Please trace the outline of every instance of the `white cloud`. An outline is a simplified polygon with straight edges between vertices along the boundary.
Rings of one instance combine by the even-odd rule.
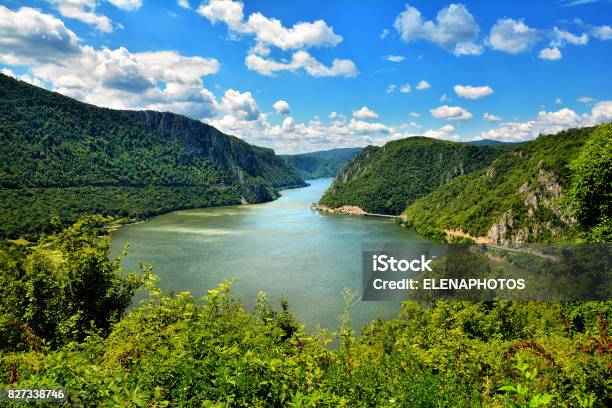
[[[428,137],[439,139],[450,140],[456,141],[460,139],[458,135],[451,135],[456,130],[452,125],[448,124],[443,126],[437,130],[429,130],[424,132],[423,136]]]
[[[142,4],[142,0],[106,0],[115,6],[121,9],[130,11],[133,10],[140,8]]]
[[[553,60],[558,60],[562,58],[562,54],[558,47],[554,47],[552,48],[545,48],[541,50],[538,56],[540,59]]]
[[[96,14],[96,0],[49,0],[49,2],[55,6],[62,16],[78,20],[86,24],[94,25],[99,31],[109,32],[113,30],[113,25],[111,20],[107,16]]]
[[[444,94],[440,97],[440,101],[443,102],[451,101],[453,99],[451,98],[446,94]]]
[[[380,38],[381,40],[387,37],[390,32],[388,29],[384,29],[381,31]]]
[[[431,87],[430,83],[424,80],[420,80],[415,87],[418,90],[423,90],[427,89]]]
[[[405,60],[406,59],[404,56],[396,55],[389,55],[385,57],[385,60],[392,62],[401,62]]]
[[[526,122],[510,122],[502,123],[499,127],[481,133],[479,138],[509,141],[522,141],[531,139],[541,134],[555,133],[571,127],[577,127],[580,122],[580,117],[574,112],[567,107],[555,112],[540,111],[536,119]]]
[[[612,40],[612,27],[611,27],[607,25],[602,25],[604,26],[600,26],[593,28],[592,34],[596,37],[601,40]]]
[[[390,133],[391,129],[387,126],[381,123],[375,122],[368,122],[361,120],[351,119],[351,120],[348,126],[349,130],[358,134],[386,133]]]
[[[86,24],[93,25],[99,30],[105,32],[111,32],[114,28],[113,23],[107,16],[96,13],[96,7],[102,0],[46,0],[56,7],[60,14],[65,17],[78,20]],[[138,9],[142,4],[142,0],[106,0],[116,7],[127,11]]]
[[[178,5],[183,8],[188,9],[192,8],[191,7],[188,0],[177,0]]]
[[[487,121],[492,122],[500,121],[502,117],[492,114],[484,112],[483,118]]]
[[[14,12],[0,4],[0,62],[9,65],[20,65],[35,61],[44,61],[57,60],[81,54],[78,37],[64,25],[62,21],[50,15],[42,13],[38,10],[27,7],[23,7]]]
[[[410,84],[405,84],[400,87],[400,92],[403,93],[410,93],[412,89],[411,88]]]
[[[471,100],[477,99],[493,94],[493,89],[488,86],[471,86],[455,85],[454,88],[455,93],[459,96],[468,99],[473,99]]]
[[[588,34],[584,33],[579,36],[571,33],[567,31],[559,29],[558,27],[553,27],[553,39],[550,45],[554,47],[561,47],[568,43],[574,45],[586,45],[589,39]]]
[[[157,51],[153,52],[144,52],[135,54],[139,61],[141,61],[153,75],[165,82],[175,82],[185,84],[201,84],[201,77],[217,73],[220,67],[219,62],[213,58],[205,58],[197,56],[191,57],[183,56],[174,51]]]
[[[587,125],[595,125],[601,123],[607,123],[612,121],[612,101],[610,100],[598,102],[594,107],[593,106],[591,115],[583,115],[583,119]]]
[[[306,22],[297,23],[291,28],[284,28],[278,19],[270,19],[259,13],[255,13],[250,15],[246,24],[247,30],[254,33],[259,41],[271,44],[279,48],[284,50],[316,46],[334,46],[342,41],[342,37],[334,33],[333,28],[329,27],[323,20],[318,20],[312,23]]]
[[[334,59],[331,66],[326,66],[317,60],[306,51],[301,50],[294,53],[290,62],[279,62],[271,59],[267,59],[255,54],[250,54],[246,57],[245,62],[247,67],[263,75],[271,76],[280,71],[295,71],[302,69],[311,76],[318,77],[332,77],[336,76],[345,77],[353,77],[358,74],[358,70],[352,61],[348,60]]]
[[[474,42],[479,32],[479,27],[474,18],[463,4],[451,4],[438,11],[435,22],[431,20],[424,20],[419,10],[414,7],[407,5],[405,10],[399,14],[394,23],[394,27],[398,32],[404,42],[423,40],[431,42],[458,55],[477,55],[482,52]]]
[[[472,42],[466,42],[464,43],[460,43],[455,46],[453,53],[457,56],[476,56],[480,55],[484,52],[484,48],[479,44]]]
[[[258,145],[272,147],[278,152],[285,152],[290,153],[319,150],[335,147],[344,147],[365,146],[369,144],[383,144],[389,140],[402,137],[406,134],[397,131],[393,128],[381,123],[373,123],[355,119],[347,120],[343,115],[334,112],[330,113],[331,124],[324,124],[316,117],[306,123],[299,123],[289,116],[285,117],[280,125],[272,125],[265,114],[261,114],[257,120],[247,121],[228,113],[219,118],[211,120],[210,124],[227,133],[236,135]]]
[[[247,91],[243,93],[232,89],[228,89],[223,96],[219,109],[223,112],[227,113],[241,120],[252,121],[259,119],[260,115],[260,111],[256,102],[251,93]]]
[[[219,65],[218,60],[199,57],[187,57],[172,51],[133,53],[125,48],[111,49],[106,48],[98,49],[80,44],[80,39],[57,18],[34,9],[25,7],[14,11],[0,5],[0,63],[10,66],[18,66],[29,70],[30,83],[44,83],[51,89],[82,101],[106,107],[121,109],[149,109],[169,111],[185,114],[197,118],[207,118],[216,114],[217,103],[214,95],[203,86],[202,76],[218,73]]]
[[[276,125],[269,123],[267,116],[263,113],[255,120],[248,121],[231,112],[227,112],[219,118],[214,119],[209,122],[226,133],[234,134],[245,139],[251,143],[274,148],[278,153],[291,153],[326,149],[336,147],[366,146],[370,144],[381,145],[389,141],[419,135],[447,140],[458,141],[462,139],[451,124],[446,124],[438,129],[420,130],[421,126],[411,121],[394,127],[380,122],[373,122],[356,118],[349,120],[336,112],[329,113],[330,123],[324,124],[316,117],[309,121],[300,123],[290,116],[285,116],[282,122]],[[502,123],[496,128],[480,134],[478,138],[489,138],[514,141],[531,139],[541,133],[553,133],[568,127],[589,125],[612,119],[612,101],[606,101],[594,107],[591,114],[579,115],[568,109],[562,109],[556,112],[540,112],[535,120],[524,123]],[[494,115],[490,115],[489,119],[500,119]],[[465,116],[461,111],[454,116]]]
[[[386,89],[386,93],[392,93],[396,90],[397,86],[395,84],[392,84],[388,85]]]
[[[417,118],[420,117],[420,114],[416,112],[410,112],[410,116]]]
[[[584,96],[577,98],[577,102],[584,103],[590,103],[596,101],[593,98],[585,96]]]
[[[555,101],[556,104],[562,104],[562,99],[560,98],[556,98]]]
[[[530,49],[538,41],[538,30],[529,27],[521,20],[516,20],[507,18],[497,20],[496,24],[491,29],[487,42],[493,49],[513,54],[517,54]]]
[[[211,117],[216,113],[217,103],[214,95],[203,86],[201,76],[217,72],[218,64],[217,60],[183,56],[173,51],[164,51],[144,53],[131,53],[126,48],[94,50],[90,47],[84,47],[81,56],[67,60],[33,65],[31,69],[33,74],[50,82],[56,91],[83,101],[97,105],[120,109],[148,109],[180,113],[197,118]],[[165,85],[162,90],[159,85],[160,81]]]
[[[368,107],[364,106],[358,110],[354,111],[352,114],[354,118],[361,119],[367,119],[378,118],[379,115],[375,112],[371,110]]]
[[[285,118],[282,123],[282,128],[284,132],[294,132],[295,128],[295,120],[291,117],[289,116]]]
[[[289,103],[283,100],[278,100],[273,104],[273,108],[274,108],[277,114],[284,115],[288,115],[290,112],[290,107]]]
[[[279,19],[267,17],[258,12],[251,14],[246,21],[243,21],[244,15],[244,7],[242,3],[230,0],[211,0],[207,3],[202,3],[196,11],[214,23],[219,22],[225,22],[231,30],[241,34],[247,34],[254,35],[259,42],[272,45],[284,50],[304,48],[318,46],[334,46],[342,41],[342,37],[336,34],[330,26],[323,20],[317,20],[313,22],[298,22],[290,28],[284,27]]]
[[[139,60],[125,48],[120,48],[115,50],[103,49],[98,55],[99,66],[95,68],[94,74],[99,78],[103,87],[131,92],[138,92],[145,91],[156,86],[156,80]]]
[[[325,66],[303,49],[314,47],[334,47],[343,40],[324,20],[318,20],[311,22],[299,22],[288,28],[283,26],[280,20],[267,17],[258,12],[252,13],[245,19],[243,2],[230,0],[211,0],[198,6],[197,12],[208,19],[213,24],[220,22],[225,23],[234,35],[247,35],[254,36],[256,42],[255,46],[250,49],[245,61],[248,68],[264,75],[270,76],[279,71],[295,71],[302,68],[310,75],[316,77],[327,77],[334,76],[353,77],[357,75],[358,71],[354,63],[347,59],[334,59],[331,66]],[[293,50],[300,50],[293,53],[290,61],[264,58],[270,54],[269,46],[274,46],[284,51]]]
[[[244,9],[243,3],[230,0],[212,0],[207,3],[203,3],[198,7],[197,12],[205,17],[213,24],[217,22],[222,22],[228,25],[232,30],[241,32],[241,31],[245,30],[242,26],[242,20],[244,16],[243,8]]]
[[[464,108],[456,106],[451,106],[443,105],[430,111],[431,115],[439,119],[450,120],[467,120],[472,118],[472,114]]]
[[[612,101],[602,101],[595,105],[592,109],[590,114],[579,115],[569,108],[563,108],[554,112],[540,111],[535,119],[524,122],[509,122],[503,123],[496,128],[481,133],[477,139],[492,139],[506,141],[523,141],[532,139],[541,134],[553,134],[569,128],[589,126],[612,121]]]

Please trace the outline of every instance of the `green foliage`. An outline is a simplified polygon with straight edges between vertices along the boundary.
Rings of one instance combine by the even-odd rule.
[[[564,200],[564,192],[570,188],[575,177],[579,177],[583,186],[591,176],[595,177],[595,168],[609,166],[610,154],[596,153],[582,153],[593,135],[601,134],[597,140],[610,138],[610,126],[600,126],[594,133],[594,128],[571,129],[555,135],[541,136],[533,141],[518,145],[512,150],[501,155],[486,168],[458,177],[411,204],[402,214],[406,225],[428,236],[440,235],[444,229],[461,229],[473,236],[486,236],[493,224],[498,222],[506,212],[513,219],[507,225],[506,235],[509,236],[526,227],[530,235],[529,240],[541,242],[569,239],[577,235],[575,226],[571,219],[571,210]],[[590,186],[599,195],[600,206],[598,211],[610,211],[600,202],[610,195],[610,175],[604,172],[599,180],[600,184]],[[606,156],[598,164],[586,165],[592,154]],[[574,176],[579,166],[583,171],[583,176]],[[590,142],[594,146],[599,146],[600,142]],[[589,155],[580,160],[581,155]]]
[[[51,243],[52,248],[40,246],[24,252],[13,249],[0,251],[0,343],[4,349],[26,349],[30,347],[39,348],[46,344],[55,347],[74,340],[82,340],[88,331],[95,330],[107,332],[113,322],[117,321],[130,303],[135,290],[143,284],[148,275],[146,268],[144,274],[126,273],[119,267],[120,259],[109,259],[110,241],[108,236],[98,236],[102,231],[101,227],[107,220],[98,216],[90,216],[82,219],[59,234]]]
[[[589,338],[609,343],[609,335],[602,322],[610,317],[610,303],[573,304],[437,302],[426,307],[408,301],[400,319],[387,322],[376,321],[364,329],[360,338],[355,338],[345,315],[338,332],[332,335],[322,332],[313,336],[288,317],[286,303],[281,312],[274,311],[261,293],[255,312],[250,314],[231,294],[229,283],[222,284],[198,301],[187,292],[172,295],[162,292],[151,279],[147,284],[150,297],[115,325],[106,338],[93,334],[79,344],[73,343],[55,351],[0,352],[0,383],[7,384],[12,375],[12,387],[66,387],[71,403],[78,406],[288,406],[370,407],[375,406],[455,407],[460,406],[510,406],[516,403],[541,406],[552,396],[556,407],[573,407],[580,401],[590,401],[588,406],[603,407],[610,396],[608,387],[610,352],[604,347],[600,353],[589,347]],[[570,316],[580,317],[585,324],[579,328],[572,326]],[[335,350],[325,345],[337,339],[341,346]],[[353,297],[345,293],[349,307]]]
[[[297,170],[304,179],[313,179],[327,177],[334,177],[343,165],[360,152],[362,148],[340,148],[324,151],[314,152],[292,155],[281,155],[282,158],[290,165]]]
[[[0,385],[18,388],[66,388],[71,406],[318,406],[339,407],[406,406],[423,407],[488,406],[515,406],[603,407],[610,398],[609,377],[612,339],[608,325],[612,312],[612,302],[555,303],[438,301],[426,304],[406,300],[400,318],[385,322],[377,320],[361,330],[361,336],[357,338],[349,316],[357,296],[344,290],[345,309],[341,315],[337,332],[319,331],[311,335],[291,316],[287,299],[281,299],[279,311],[270,305],[264,292],[259,293],[254,312],[249,312],[232,295],[228,281],[196,300],[189,292],[167,293],[161,290],[146,266],[144,274],[125,274],[119,267],[120,259],[108,259],[108,237],[104,235],[104,217],[87,217],[33,248],[9,246],[0,251]],[[127,315],[121,316],[135,289],[144,284],[149,295]]]
[[[573,185],[569,193],[569,198],[578,220],[587,232],[591,241],[598,242],[612,242],[612,124],[606,124],[599,127],[593,131],[589,140],[580,154],[570,165],[574,173]]]
[[[108,237],[103,234],[104,217],[87,217],[33,248],[9,246],[0,251],[0,385],[18,388],[66,388],[70,406],[256,406],[337,407],[408,406],[412,407],[505,406],[605,407],[611,396],[609,384],[612,338],[607,324],[612,316],[612,302],[496,302],[440,301],[424,304],[406,300],[400,318],[384,322],[378,319],[362,329],[358,338],[349,317],[357,296],[348,290],[344,291],[345,306],[336,332],[320,331],[310,334],[291,316],[287,299],[281,299],[279,311],[270,305],[264,292],[259,293],[254,312],[250,312],[231,294],[229,281],[196,300],[189,292],[167,293],[160,289],[148,266],[143,274],[125,274],[119,267],[120,259],[108,259]],[[149,295],[126,315],[121,317],[135,290],[143,284]]]
[[[538,372],[537,367],[530,371],[529,368],[529,364],[522,361],[519,357],[516,368],[521,372],[524,379],[527,383],[527,385],[523,385],[519,383],[515,386],[507,385],[499,388],[500,391],[504,391],[517,396],[518,401],[513,404],[516,407],[534,408],[536,407],[545,406],[551,403],[554,398],[554,396],[548,393],[543,393],[530,396],[530,391],[529,384],[534,382]]]
[[[384,147],[369,146],[345,165],[335,179],[332,185],[321,198],[320,203],[333,208],[345,205],[355,205],[371,213],[391,214],[396,215],[401,213],[410,203],[456,177],[479,169],[487,165],[504,150],[498,147],[480,146],[442,141],[423,137],[414,137],[387,143]]]
[[[127,213],[140,218],[170,210],[195,206],[226,205],[239,203],[242,196],[249,202],[268,201],[276,197],[276,189],[306,185],[300,175],[271,150],[250,145],[238,138],[226,135],[204,123],[171,113],[120,111],[95,107],[36,87],[0,74],[0,234],[11,237],[27,234],[30,238],[48,230],[48,214],[55,211],[64,226],[72,222],[81,214],[101,212],[123,216]],[[78,199],[83,192],[88,198]]]

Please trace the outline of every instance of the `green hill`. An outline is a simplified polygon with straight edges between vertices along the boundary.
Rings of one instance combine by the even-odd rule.
[[[284,160],[298,171],[304,179],[312,179],[326,177],[334,177],[343,165],[360,152],[363,148],[339,148],[325,151],[321,151],[292,155],[280,155]]]
[[[6,237],[35,236],[41,232],[48,232],[51,216],[56,215],[61,223],[74,222],[80,214],[92,212],[134,218],[146,217],[175,209],[267,201],[275,199],[278,188],[306,185],[302,177],[271,150],[250,145],[239,138],[226,135],[207,124],[173,113],[122,111],[96,107],[25,83],[0,74],[0,234]]]
[[[340,170],[333,183],[320,200],[321,204],[334,208],[344,205],[355,205],[370,213],[399,214],[413,201],[458,176],[477,170],[489,164],[505,150],[498,147],[480,146],[444,141],[422,137],[413,137],[387,143],[384,147],[368,146],[358,155],[352,159]]]
[[[591,128],[573,129],[553,135],[541,136],[535,140],[517,146],[511,151],[503,154],[485,168],[457,178],[412,203],[402,214],[405,224],[424,234],[443,237],[443,230],[460,230],[474,237],[486,237],[491,241],[501,244],[556,241],[571,238],[585,239],[600,242],[609,242],[611,238],[612,166],[612,124]]]

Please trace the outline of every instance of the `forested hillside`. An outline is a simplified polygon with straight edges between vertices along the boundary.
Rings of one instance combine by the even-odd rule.
[[[499,147],[479,146],[444,141],[422,137],[413,137],[387,143],[384,147],[368,146],[357,156],[352,159],[340,170],[333,183],[320,200],[320,204],[333,208],[345,205],[355,205],[370,213],[399,214],[413,201],[456,177],[479,169],[488,165],[505,150]]]
[[[402,215],[405,224],[424,234],[444,238],[444,231],[460,230],[474,237],[486,237],[493,242],[503,245],[526,242],[544,242],[574,239],[608,243],[612,237],[612,124],[591,128],[573,129],[553,135],[541,136],[533,141],[522,144],[497,158],[490,166],[457,178],[411,204]]]
[[[73,222],[82,213],[93,212],[135,218],[145,217],[174,209],[206,206],[268,201],[276,197],[278,188],[306,185],[302,177],[271,150],[252,146],[238,138],[226,135],[204,123],[171,113],[121,111],[95,107],[0,74],[0,234],[5,237],[34,236],[48,229],[50,217],[55,214],[62,223]]]
[[[292,155],[280,155],[284,160],[298,171],[304,179],[312,179],[326,177],[334,177],[343,165],[360,152],[363,148],[339,148],[325,151],[321,151]]]

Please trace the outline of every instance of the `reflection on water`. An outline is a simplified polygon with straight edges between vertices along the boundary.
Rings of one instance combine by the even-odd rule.
[[[311,180],[309,187],[283,191],[281,198],[272,203],[180,211],[156,217],[144,223],[125,226],[113,233],[113,249],[115,254],[119,253],[125,242],[130,242],[129,255],[122,261],[125,268],[136,269],[140,260],[153,263],[162,287],[179,291],[188,290],[198,297],[224,280],[236,278],[233,290],[248,307],[253,307],[259,290],[267,292],[270,300],[275,302],[283,295],[288,297],[290,309],[297,318],[311,329],[317,325],[332,329],[337,328],[339,315],[343,309],[342,291],[346,286],[354,291],[361,291],[361,244],[410,244],[425,241],[408,230],[400,228],[388,219],[321,214],[310,209],[310,203],[318,200],[332,179]],[[364,302],[358,301],[351,310],[353,325],[358,328],[377,317],[394,318],[400,310],[399,302]]]

